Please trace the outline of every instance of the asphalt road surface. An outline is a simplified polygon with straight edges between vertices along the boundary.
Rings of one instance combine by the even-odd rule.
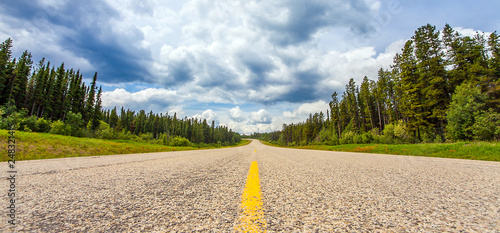
[[[302,150],[268,147],[255,140],[247,146],[223,149],[59,159],[18,162],[15,187],[16,224],[13,228],[8,222],[9,203],[8,190],[10,181],[4,178],[0,184],[0,201],[1,213],[0,232],[12,231],[25,232],[232,232],[240,229],[241,215],[245,213],[242,201],[242,196],[251,173],[257,173],[260,178],[261,207],[260,226],[269,232],[370,232],[374,231],[413,232],[500,232],[500,163],[480,161],[370,154]],[[1,177],[9,177],[7,163],[0,163]],[[249,169],[253,161],[257,161],[258,166]]]

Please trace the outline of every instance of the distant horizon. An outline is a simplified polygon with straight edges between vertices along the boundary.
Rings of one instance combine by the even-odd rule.
[[[254,1],[205,2],[197,0],[163,3],[152,1],[92,1],[68,3],[57,1],[35,1],[0,2],[0,40],[13,39],[13,56],[18,58],[25,49],[32,53],[34,65],[44,57],[56,68],[64,61],[65,67],[82,70],[86,84],[90,83],[94,73],[98,73],[98,86],[103,86],[102,109],[122,108],[149,112],[174,114],[217,122],[243,135],[280,130],[283,124],[304,122],[309,114],[327,110],[331,94],[335,92],[342,93],[351,77],[359,84],[364,76],[376,81],[379,68],[389,69],[395,54],[401,51],[405,41],[410,39],[416,29],[429,23],[440,30],[447,24],[463,35],[474,35],[476,31],[488,34],[500,28],[500,2],[491,0],[478,2],[378,0],[336,1],[321,0],[312,2],[291,0],[258,2]]]

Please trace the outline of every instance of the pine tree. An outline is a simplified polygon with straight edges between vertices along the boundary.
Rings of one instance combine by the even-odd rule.
[[[45,69],[45,58],[44,58],[40,61],[39,61],[38,65],[30,81],[30,92],[29,97],[30,95],[30,101],[28,105],[29,105],[30,111],[29,116],[34,115],[38,117],[39,117],[39,110],[41,102],[42,101],[41,96],[43,91],[42,89],[44,85],[44,81]]]
[[[53,66],[48,72],[50,66],[47,66],[48,75],[47,77],[48,79],[45,86],[45,91],[42,95],[44,99],[42,102],[43,102],[42,109],[40,114],[41,114],[43,118],[50,119],[54,110],[53,107],[55,107],[53,102],[54,98],[54,91],[55,93],[54,86],[56,73]]]
[[[15,77],[12,81],[10,94],[9,99],[13,98],[16,104],[18,110],[26,107],[25,106],[27,101],[26,96],[28,80],[31,73],[32,66],[33,62],[32,59],[32,55],[28,51],[24,51],[22,55],[19,59],[15,66],[14,77]]]
[[[366,118],[363,122],[363,127],[366,132],[370,128],[370,130],[375,128],[374,117],[373,113],[374,108],[374,104],[372,93],[370,90],[370,82],[366,76],[365,76],[361,84],[359,95],[360,102],[362,102],[362,105],[361,110]]]
[[[419,141],[421,140],[421,136],[420,132],[422,128],[427,126],[428,124],[426,119],[429,114],[424,108],[424,104],[423,103],[424,99],[420,91],[420,90],[424,88],[425,83],[420,82],[419,75],[417,72],[417,62],[414,53],[414,42],[410,40],[406,42],[401,54],[395,54],[393,70],[395,70],[397,86],[395,86],[402,113],[410,129]]]
[[[427,116],[424,117],[427,125],[431,126],[435,126],[436,131],[435,133],[440,135],[444,142],[444,132],[446,112],[446,108],[450,101],[450,97],[447,93],[448,89],[444,58],[444,54],[441,48],[440,32],[436,31],[436,27],[429,24],[426,25],[417,29],[417,30],[412,38],[414,40],[415,48],[415,55],[417,59],[417,71],[419,75],[419,82],[422,88],[420,90],[424,99],[421,103],[423,109]],[[427,115],[427,112],[431,114]]]
[[[359,112],[358,100],[357,95],[358,91],[354,79],[351,78],[349,82],[346,86],[347,101],[348,107],[349,115],[352,116],[351,120],[352,126],[353,131],[356,132],[361,128]]]
[[[117,128],[117,126],[119,122],[119,118],[117,114],[117,110],[115,106],[112,110],[111,110],[109,123],[110,127],[114,129],[116,126]]]
[[[497,112],[500,112],[500,36],[495,32],[489,36],[488,40],[489,52],[491,53],[491,57],[489,60],[490,73],[489,78],[486,82],[487,84],[486,89],[486,93],[488,96],[487,106],[493,109]]]
[[[88,122],[90,121],[94,112],[95,96],[96,84],[97,76],[97,72],[96,72],[91,83],[91,84],[90,88],[86,91],[87,95],[84,114],[82,114],[83,116],[85,121]]]
[[[73,111],[76,110],[75,101],[78,92],[77,77],[75,76],[77,76],[79,72],[76,75],[75,73],[73,69],[72,69],[68,72],[67,77],[67,88],[62,107],[63,115],[62,119],[66,119],[66,115],[69,111]]]
[[[53,103],[53,110],[50,117],[53,120],[64,119],[62,118],[62,114],[64,110],[63,107],[64,107],[63,103],[64,95],[66,91],[66,87],[67,88],[65,84],[67,81],[66,75],[66,71],[64,67],[64,63],[62,63],[60,67],[57,69],[55,78],[55,82],[53,88],[53,95],[52,99]]]
[[[330,108],[331,118],[333,122],[337,129],[338,139],[340,139],[342,130],[341,127],[342,124],[340,114],[340,104],[337,96],[338,96],[337,92],[334,92],[331,97],[332,97],[332,102],[331,100],[329,104]]]
[[[12,40],[13,39],[9,38],[3,42],[0,46],[0,105],[2,105],[6,103],[8,98],[9,82],[10,77],[12,74],[12,54],[11,50],[12,46]]]
[[[93,108],[94,111],[92,115],[91,124],[91,129],[94,131],[98,128],[102,119],[101,110],[101,103],[102,105],[101,97],[102,87],[100,87],[98,93],[97,92],[97,97],[95,105]]]
[[[85,122],[85,117],[83,117],[85,114],[86,116],[85,111],[86,107],[85,103],[87,92],[87,88],[85,84],[85,82],[83,82],[83,77],[80,73],[80,76],[78,78],[78,82],[79,86],[74,88],[77,88],[77,93],[72,106],[73,112],[76,112],[82,114],[82,118],[83,118]]]
[[[496,79],[500,78],[500,37],[496,31],[492,33],[491,33],[488,39],[488,43],[489,49],[492,55],[489,61],[491,69],[492,69],[492,74]]]

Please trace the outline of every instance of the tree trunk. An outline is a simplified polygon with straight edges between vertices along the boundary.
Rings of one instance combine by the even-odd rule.
[[[384,130],[383,129],[382,124],[382,120],[380,107],[380,103],[378,99],[377,100],[377,107],[379,119],[379,123],[380,131]]]

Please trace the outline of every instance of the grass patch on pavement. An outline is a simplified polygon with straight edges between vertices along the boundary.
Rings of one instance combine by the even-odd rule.
[[[42,133],[38,133],[15,131],[16,145],[16,160],[28,160],[90,156],[121,154],[148,153],[153,152],[183,151],[188,150],[207,149],[220,148],[214,145],[180,147],[166,146],[157,144],[120,140],[106,140],[90,138],[82,138]],[[8,134],[8,130],[0,130],[0,149],[1,150],[0,162],[8,161],[7,152]],[[241,146],[252,142],[248,140],[244,140],[233,146]]]
[[[320,150],[354,152],[369,153],[388,154],[401,155],[422,156],[431,157],[454,158],[475,160],[496,161],[500,161],[500,143],[490,142],[459,142],[455,143],[440,143],[418,144],[400,144],[396,145],[388,144],[352,144],[331,146],[323,145],[312,145],[288,147],[289,148]],[[275,145],[264,141],[263,143],[270,145]]]

